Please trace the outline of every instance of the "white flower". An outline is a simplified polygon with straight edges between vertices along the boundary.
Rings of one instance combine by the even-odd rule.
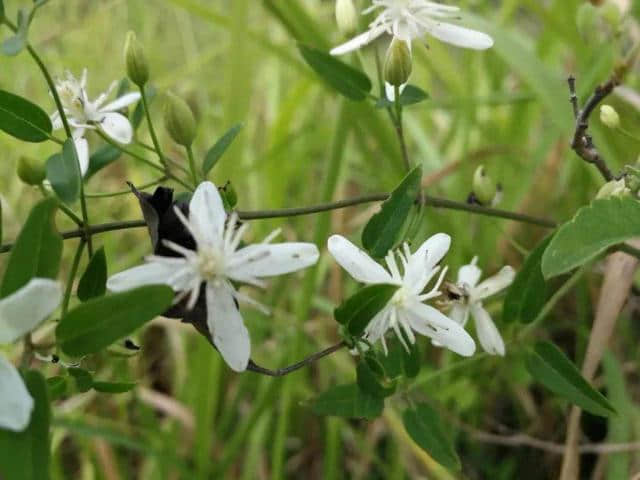
[[[459,8],[425,0],[372,0],[372,6],[365,10],[362,14],[382,10],[369,26],[369,30],[357,36],[345,43],[332,49],[330,53],[334,55],[341,55],[363,47],[385,33],[406,42],[411,50],[411,44],[414,39],[420,38],[428,34],[437,39],[455,46],[480,50],[488,49],[494,44],[491,37],[484,33],[442,21],[447,19],[456,20],[459,16]],[[393,87],[387,84],[386,89],[387,97],[393,101],[394,97]]]
[[[62,288],[58,282],[50,279],[34,278],[22,288],[10,295],[0,300],[0,344],[10,344],[32,330],[51,314],[58,306],[62,297]],[[33,408],[34,402],[16,368],[0,354],[0,428],[20,432],[28,426]]]
[[[317,247],[309,243],[291,243],[269,244],[278,231],[272,233],[261,243],[238,248],[242,237],[247,228],[247,224],[238,225],[238,218],[234,212],[228,219],[218,189],[210,182],[203,182],[197,188],[190,202],[188,220],[177,207],[175,212],[194,238],[198,250],[193,251],[166,240],[164,244],[183,257],[149,256],[146,264],[118,273],[108,280],[107,287],[113,291],[123,291],[143,285],[162,283],[169,285],[176,291],[189,296],[188,308],[194,307],[201,292],[201,284],[205,284],[204,292],[207,306],[207,324],[214,344],[230,367],[236,371],[245,371],[250,355],[250,344],[249,335],[234,300],[245,301],[261,308],[258,303],[235,289],[231,281],[264,287],[262,278],[296,271],[314,264],[320,256]]]
[[[488,312],[484,309],[481,301],[505,289],[513,282],[515,275],[514,269],[509,266],[505,266],[495,275],[479,283],[482,272],[476,265],[477,257],[474,257],[470,264],[462,266],[458,272],[457,285],[462,292],[462,297],[454,302],[449,315],[455,321],[464,327],[471,313],[474,319],[477,334],[481,345],[487,353],[504,356],[505,352],[505,346],[502,338]]]
[[[134,92],[123,95],[107,105],[103,105],[118,83],[114,81],[107,91],[98,96],[93,102],[89,100],[86,90],[87,82],[87,71],[85,68],[79,82],[69,71],[65,72],[65,78],[57,82],[56,88],[66,116],[70,125],[73,129],[73,136],[80,163],[82,174],[86,173],[89,159],[87,142],[84,136],[86,130],[99,128],[107,135],[117,142],[124,144],[131,143],[133,136],[133,128],[128,119],[117,111],[136,102],[140,99],[140,93]],[[64,126],[57,110],[51,116],[54,129],[59,129]]]
[[[434,287],[427,293],[423,293],[424,289],[441,269],[437,265],[449,249],[451,239],[447,234],[439,233],[426,240],[414,254],[405,243],[402,251],[390,252],[385,259],[388,271],[372,259],[368,255],[342,236],[334,235],[328,239],[328,249],[337,262],[357,281],[367,284],[391,284],[399,287],[395,294],[387,304],[369,323],[363,337],[372,344],[380,339],[386,353],[387,348],[384,336],[388,330],[392,329],[406,348],[405,337],[413,344],[415,341],[414,331],[429,337],[457,353],[464,356],[472,356],[475,350],[475,344],[473,340],[463,328],[433,307],[423,303],[440,295],[439,288],[447,269],[442,271]],[[400,259],[404,271],[401,275],[396,259],[396,254]]]

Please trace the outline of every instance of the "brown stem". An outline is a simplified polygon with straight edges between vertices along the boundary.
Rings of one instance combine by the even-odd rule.
[[[271,370],[258,365],[251,360],[246,370],[260,374],[273,377],[280,377],[285,376],[308,365],[309,365],[322,358],[332,354],[346,346],[346,342],[342,341],[324,350],[315,353],[306,358],[301,361],[286,367],[274,370]]]

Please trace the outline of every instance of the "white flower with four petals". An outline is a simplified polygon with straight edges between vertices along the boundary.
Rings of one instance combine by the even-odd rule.
[[[52,313],[56,310],[62,298],[62,288],[58,281],[41,278],[34,278],[24,286],[15,292],[0,300],[0,345],[12,343],[33,330]],[[22,431],[28,426],[33,408],[34,402],[17,370],[10,362],[0,355],[0,428],[18,432]]]
[[[451,239],[447,234],[439,233],[429,238],[412,255],[407,244],[396,252],[390,252],[385,259],[388,270],[376,262],[366,253],[342,236],[334,235],[328,239],[328,249],[337,262],[357,281],[367,284],[391,284],[399,287],[389,302],[369,323],[364,333],[364,338],[371,343],[381,341],[386,353],[387,348],[384,336],[388,330],[393,330],[407,349],[405,337],[412,343],[416,342],[414,332],[427,336],[462,356],[472,356],[475,350],[475,343],[466,331],[458,324],[433,307],[423,303],[440,295],[439,289],[446,271],[437,265],[449,249]],[[426,293],[422,292],[439,271],[440,274],[433,288]],[[403,269],[401,273],[396,260],[396,255],[400,259]]]
[[[70,125],[73,129],[73,136],[83,177],[87,170],[89,162],[89,153],[88,144],[84,136],[87,129],[100,129],[108,136],[117,142],[123,144],[130,144],[133,138],[133,128],[128,118],[117,112],[141,99],[140,93],[136,92],[128,93],[105,105],[104,104],[108,97],[117,86],[117,82],[113,82],[107,91],[98,96],[93,102],[89,100],[86,90],[87,84],[87,71],[85,68],[79,82],[69,71],[65,72],[65,77],[55,85],[66,116]],[[58,110],[51,115],[54,130],[64,127]]]
[[[243,301],[262,308],[258,303],[236,289],[232,282],[238,282],[264,288],[263,278],[293,272],[315,264],[319,256],[318,248],[312,243],[269,243],[279,231],[272,232],[263,242],[239,248],[241,239],[247,228],[247,224],[238,225],[238,216],[234,213],[227,217],[218,189],[210,182],[203,182],[197,188],[190,202],[188,220],[176,206],[175,212],[194,238],[198,248],[194,251],[164,239],[164,245],[183,257],[148,256],[146,264],[119,273],[109,279],[107,286],[111,291],[124,291],[144,285],[163,283],[182,293],[178,298],[189,295],[187,308],[193,308],[198,300],[203,282],[207,309],[207,324],[214,344],[230,367],[236,371],[245,371],[250,355],[250,338],[235,301]]]
[[[481,345],[486,352],[495,355],[505,356],[505,344],[490,315],[482,305],[483,300],[507,288],[513,281],[515,277],[515,270],[509,266],[505,266],[496,274],[479,283],[482,272],[476,264],[478,257],[474,257],[470,264],[462,266],[458,272],[457,285],[462,292],[462,298],[454,301],[449,316],[464,328],[470,315],[474,318],[477,335]]]

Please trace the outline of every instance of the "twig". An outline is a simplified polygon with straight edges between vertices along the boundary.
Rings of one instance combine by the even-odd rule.
[[[259,366],[252,361],[251,360],[246,370],[264,375],[274,377],[282,377],[313,363],[318,360],[326,356],[330,355],[346,346],[346,342],[342,341],[324,350],[313,354],[299,362],[276,370],[272,370]]]
[[[582,109],[579,109],[575,85],[575,77],[571,76],[568,79],[570,98],[576,122],[575,131],[571,143],[571,147],[583,160],[596,166],[605,180],[611,181],[614,177],[611,171],[595,146],[592,137],[587,133],[589,117],[593,111],[602,100],[612,92],[614,88],[620,84],[620,80],[618,74],[614,73],[606,83],[597,86],[594,92],[587,101]]]
[[[386,193],[361,196],[344,200],[306,207],[293,208],[274,210],[250,211],[237,211],[239,219],[244,220],[283,218],[306,215],[349,207],[367,203],[385,201],[390,195]],[[425,205],[439,208],[470,212],[481,215],[502,218],[548,228],[555,228],[556,223],[551,220],[531,216],[524,214],[475,205],[424,195],[422,199]],[[145,227],[146,223],[142,220],[134,220],[132,221],[114,222],[90,226],[86,231],[91,235],[113,231]],[[86,233],[81,230],[72,230],[61,233],[63,239],[77,238],[81,237]],[[0,246],[0,253],[9,252],[14,244],[10,243]]]

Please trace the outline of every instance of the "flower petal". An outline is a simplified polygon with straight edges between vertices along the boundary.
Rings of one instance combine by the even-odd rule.
[[[186,268],[187,262],[180,258],[171,258],[173,263],[151,262],[125,270],[110,277],[107,282],[107,288],[113,292],[121,292],[137,288],[142,286],[151,285],[163,284],[171,286],[174,290],[179,291],[186,289],[189,282],[193,277],[192,275],[176,275],[184,270],[178,262],[182,261]]]
[[[86,173],[89,166],[89,149],[87,140],[84,138],[79,138],[74,140],[76,150],[78,157],[82,178]]]
[[[507,288],[513,281],[515,277],[515,270],[509,266],[505,266],[495,275],[486,279],[475,287],[472,292],[472,297],[476,300],[480,300],[493,295]]]
[[[189,221],[194,230],[193,234],[198,245],[222,246],[226,214],[221,197],[216,186],[212,182],[205,181],[198,186],[189,204]]]
[[[464,265],[458,270],[457,283],[459,285],[465,285],[469,288],[474,288],[477,284],[481,276],[482,271],[475,263],[475,258],[470,264]]]
[[[433,22],[435,23],[427,28],[430,35],[442,41],[459,47],[480,50],[488,49],[493,46],[493,39],[488,35],[484,33],[456,25],[442,22]]]
[[[505,356],[505,346],[502,338],[499,332],[491,318],[488,312],[484,309],[480,303],[476,303],[471,306],[471,312],[474,318],[476,328],[476,332],[481,345],[488,354]]]
[[[23,287],[12,294],[0,300],[0,344],[6,344],[14,341],[31,331],[50,315],[58,306],[62,298],[62,288],[59,282],[50,279],[40,278],[34,278]]]
[[[119,113],[109,112],[101,114],[100,122],[99,122],[102,129],[106,134],[114,140],[122,144],[130,144],[133,138],[133,130],[131,124],[127,118]]]
[[[471,337],[464,328],[433,307],[421,303],[417,303],[410,306],[410,308],[403,310],[411,327],[420,334],[427,336],[449,349],[463,356],[470,356],[474,354],[475,350],[475,343]]]
[[[465,326],[468,320],[469,314],[469,307],[462,303],[458,302],[454,302],[451,309],[448,314],[449,318],[463,327]]]
[[[100,108],[100,112],[113,112],[117,111],[134,103],[140,100],[141,94],[137,92],[131,92],[133,93],[128,93],[118,98],[112,102]]]
[[[230,368],[238,372],[246,371],[250,356],[250,340],[248,331],[236,306],[229,287],[216,287],[207,283],[206,293],[207,313],[207,324],[215,345]]]
[[[404,277],[413,277],[417,276],[417,272],[426,271],[431,272],[442,259],[449,250],[451,243],[451,237],[443,233],[437,233],[426,240],[409,259],[407,270]]]
[[[34,401],[27,389],[21,377],[15,367],[0,354],[0,392],[2,392],[0,399],[0,428],[18,432],[24,431],[28,426],[34,405]]]
[[[316,263],[319,257],[319,252],[316,246],[310,243],[282,243],[278,244],[257,244],[251,245],[235,252],[230,260],[234,265],[226,273],[234,280],[242,281],[246,278],[259,278],[284,274],[300,270]]]
[[[384,26],[380,26],[367,31],[353,38],[345,43],[334,48],[330,52],[330,54],[336,56],[345,54],[358,49],[368,44],[385,32],[386,28]]]
[[[394,283],[390,274],[379,264],[372,259],[362,250],[357,247],[347,239],[339,235],[332,235],[328,240],[328,250],[337,262],[357,281],[368,284]]]

